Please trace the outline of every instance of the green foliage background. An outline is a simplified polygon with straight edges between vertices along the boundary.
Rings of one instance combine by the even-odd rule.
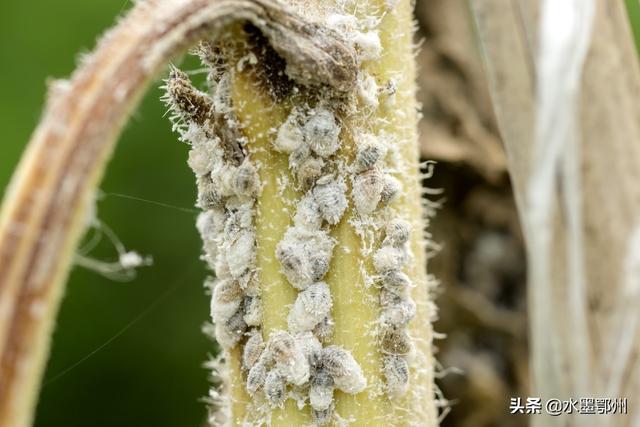
[[[98,217],[114,230],[127,247],[153,256],[155,265],[141,270],[135,280],[120,284],[81,268],[73,269],[58,320],[35,423],[36,427],[115,426],[200,426],[205,420],[205,406],[198,400],[207,394],[207,374],[201,365],[216,348],[199,330],[208,317],[208,302],[201,285],[206,272],[199,259],[200,242],[194,227],[195,214],[107,195],[115,192],[185,207],[192,209],[195,195],[193,178],[185,163],[187,150],[171,132],[164,108],[158,100],[160,92],[154,84],[122,136],[101,187],[106,194],[98,203]],[[97,36],[114,23],[115,17],[129,9],[132,3],[124,0],[58,0],[54,1],[0,1],[0,125],[3,131],[0,152],[0,189],[3,195],[12,172],[42,111],[47,79],[67,77],[75,67],[82,53],[92,49]],[[115,249],[103,243],[91,254],[98,259],[115,259]],[[46,382],[88,355],[87,360],[50,382]]]

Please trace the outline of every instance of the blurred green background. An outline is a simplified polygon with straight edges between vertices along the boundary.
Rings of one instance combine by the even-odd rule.
[[[160,92],[155,82],[122,136],[101,187],[107,195],[98,202],[98,217],[115,232],[128,248],[154,256],[154,266],[141,269],[136,279],[126,283],[113,282],[83,268],[75,268],[71,275],[53,338],[53,345],[37,412],[36,427],[115,426],[200,426],[205,421],[205,405],[199,400],[207,394],[207,372],[201,365],[216,348],[199,330],[208,317],[208,300],[200,284],[207,273],[199,260],[200,244],[194,224],[196,214],[108,195],[120,193],[192,209],[195,194],[193,178],[186,165],[187,146],[177,142],[159,101]],[[3,193],[22,151],[42,111],[47,79],[67,77],[75,67],[81,54],[92,49],[98,35],[113,24],[116,16],[131,8],[131,3],[124,0],[58,0],[32,2],[0,1],[0,122],[3,132],[0,154],[0,189]],[[98,259],[113,260],[116,256],[115,249],[103,243],[91,254]],[[62,375],[57,375],[88,355],[86,360]]]

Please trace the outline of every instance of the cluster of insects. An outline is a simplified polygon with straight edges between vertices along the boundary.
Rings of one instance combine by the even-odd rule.
[[[333,418],[335,406],[333,398],[334,388],[349,393],[358,393],[366,387],[366,380],[359,365],[348,351],[336,346],[323,346],[331,337],[331,318],[332,296],[328,285],[322,280],[328,271],[335,243],[329,234],[329,228],[340,221],[348,206],[347,185],[331,157],[340,147],[340,125],[328,102],[320,102],[313,108],[294,108],[278,130],[274,143],[274,150],[289,155],[289,165],[299,188],[305,192],[297,207],[292,226],[288,229],[276,248],[276,256],[288,281],[299,292],[288,316],[288,331],[296,340],[306,342],[313,341],[314,345],[309,345],[309,377],[303,393],[308,396],[315,425],[327,425]],[[269,397],[269,388],[264,391]]]
[[[406,357],[412,352],[412,341],[407,331],[407,325],[416,313],[416,304],[410,297],[411,281],[402,270],[410,260],[410,252],[407,248],[410,234],[410,224],[401,220],[396,220],[387,224],[384,239],[381,246],[374,256],[374,266],[379,276],[381,285],[380,294],[381,315],[379,321],[379,338],[381,349],[385,356],[383,370],[386,379],[387,391],[390,397],[396,397],[405,393],[409,383],[409,369]]]
[[[256,248],[256,237],[253,222],[255,200],[260,190],[260,182],[256,168],[243,148],[241,138],[228,138],[239,133],[230,105],[228,73],[221,73],[213,83],[215,88],[213,97],[194,88],[186,74],[174,67],[167,81],[165,101],[174,115],[174,126],[180,133],[181,138],[191,144],[188,163],[196,176],[198,191],[197,205],[202,210],[196,224],[203,241],[204,249],[204,259],[215,273],[215,279],[207,279],[205,285],[211,292],[211,317],[215,325],[215,338],[223,348],[229,349],[237,345],[247,332],[259,328],[262,322],[262,311],[258,281],[255,270]]]
[[[216,275],[204,283],[211,293],[211,316],[215,326],[215,338],[226,351],[242,344],[242,367],[247,392],[270,408],[282,407],[288,397],[310,404],[314,425],[324,426],[336,419],[334,396],[336,390],[351,394],[361,393],[368,385],[359,363],[347,349],[331,344],[333,329],[331,290],[325,280],[337,241],[329,233],[343,218],[351,201],[355,215],[366,218],[396,200],[402,189],[400,182],[385,170],[385,159],[391,143],[383,136],[361,131],[352,136],[357,144],[353,162],[348,166],[334,156],[341,149],[341,116],[335,100],[320,96],[314,105],[294,106],[275,134],[272,149],[286,156],[296,187],[304,194],[296,204],[293,222],[277,245],[275,255],[287,280],[298,292],[287,318],[287,330],[273,330],[266,337],[262,328],[262,305],[256,265],[257,242],[254,220],[256,202],[261,186],[256,165],[250,158],[231,101],[231,73],[206,43],[200,46],[200,57],[211,70],[209,74],[210,94],[195,89],[186,74],[173,68],[167,81],[165,101],[173,113],[174,128],[191,147],[188,162],[196,177],[198,192],[197,206],[202,210],[196,223],[204,245],[203,258]],[[378,337],[384,364],[383,369],[388,396],[395,397],[405,392],[409,382],[408,356],[413,348],[406,326],[417,310],[410,296],[411,281],[403,271],[411,256],[408,247],[410,228],[406,221],[392,220],[386,224],[384,240],[373,256],[373,263],[380,287],[380,314]],[[356,53],[359,63],[379,58],[382,48],[376,30],[359,31],[357,18],[347,15],[332,15],[326,19],[329,27],[345,35]],[[380,98],[390,99],[396,90],[394,81],[380,89],[373,75],[361,68],[354,93],[362,106],[377,108]]]
[[[409,383],[408,355],[412,352],[412,341],[407,331],[407,325],[416,313],[416,305],[410,295],[412,284],[410,278],[402,271],[412,258],[408,246],[411,230],[410,223],[400,219],[393,219],[386,223],[382,244],[373,256],[373,263],[380,286],[379,298],[381,309],[378,330],[378,337],[383,358],[383,372],[386,382],[386,391],[390,398],[398,397],[407,391]],[[370,215],[381,206],[386,206],[397,198],[401,191],[401,184],[397,179],[384,171],[384,166],[389,144],[384,137],[363,133],[359,138],[354,165],[354,175],[352,179],[352,198],[355,209],[361,216]]]

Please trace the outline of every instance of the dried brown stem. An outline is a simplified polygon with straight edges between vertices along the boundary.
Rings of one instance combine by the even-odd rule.
[[[640,175],[637,166],[640,162],[640,150],[637,142],[640,137],[640,70],[624,3],[597,0],[592,40],[584,68],[579,109],[580,170],[583,198],[580,208],[583,219],[581,234],[584,243],[586,295],[582,296],[587,309],[586,338],[591,344],[587,354],[577,354],[569,344],[572,336],[579,333],[570,320],[572,314],[571,273],[567,248],[571,243],[570,218],[575,214],[568,205],[561,203],[566,188],[554,188],[553,247],[549,253],[530,253],[528,257],[547,257],[551,267],[550,297],[541,298],[539,289],[542,283],[529,282],[529,305],[534,389],[531,394],[544,397],[568,398],[586,395],[629,398],[629,407],[635,407],[640,398],[638,376],[640,365],[637,351],[629,350],[638,347],[637,309],[628,309],[638,304],[637,288],[628,285],[638,276],[629,277],[626,265],[637,263],[638,253],[630,248],[640,223]],[[509,161],[509,167],[521,216],[526,219],[527,182],[537,164],[533,164],[534,122],[534,76],[529,65],[533,63],[536,22],[536,2],[502,2],[494,0],[470,0],[484,52],[493,101]],[[541,417],[535,419],[534,425],[587,425],[588,420]],[[629,416],[601,421],[588,425],[637,425],[638,417]],[[588,369],[576,373],[573,367],[577,359],[590,361]],[[539,316],[540,307],[548,307],[550,316]],[[541,231],[530,228],[525,230],[530,236]],[[587,382],[589,390],[579,386]]]
[[[210,36],[232,21],[249,20],[270,39],[274,47],[287,61],[287,73],[293,78],[306,85],[330,85],[337,90],[348,90],[355,82],[355,62],[350,51],[331,33],[299,19],[273,0],[223,0],[157,1],[139,2],[125,19],[100,42],[95,53],[76,71],[70,81],[56,83],[52,89],[45,113],[14,176],[4,201],[0,221],[0,427],[25,427],[31,424],[39,385],[49,347],[49,338],[75,248],[90,215],[95,191],[120,130],[149,82],[169,59],[205,36]]]

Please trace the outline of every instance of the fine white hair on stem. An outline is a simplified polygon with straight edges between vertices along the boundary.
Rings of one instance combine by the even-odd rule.
[[[576,123],[582,71],[590,41],[595,4],[593,0],[573,0],[563,1],[545,0],[542,6],[537,80],[537,95],[535,139],[532,171],[528,183],[527,205],[525,214],[528,230],[529,284],[531,288],[533,329],[533,362],[536,381],[554,383],[560,382],[558,392],[568,395],[592,392],[590,380],[591,352],[587,318],[582,229],[582,206],[580,168],[580,140]],[[555,224],[556,198],[561,186],[562,215],[566,218],[568,232],[566,246],[568,265],[568,280],[566,298],[557,298],[558,294],[551,289],[552,275],[551,241]],[[562,373],[568,366],[570,379],[563,380]],[[560,320],[564,313],[568,313],[566,322]],[[551,341],[547,333],[552,330],[561,331],[551,334]]]

